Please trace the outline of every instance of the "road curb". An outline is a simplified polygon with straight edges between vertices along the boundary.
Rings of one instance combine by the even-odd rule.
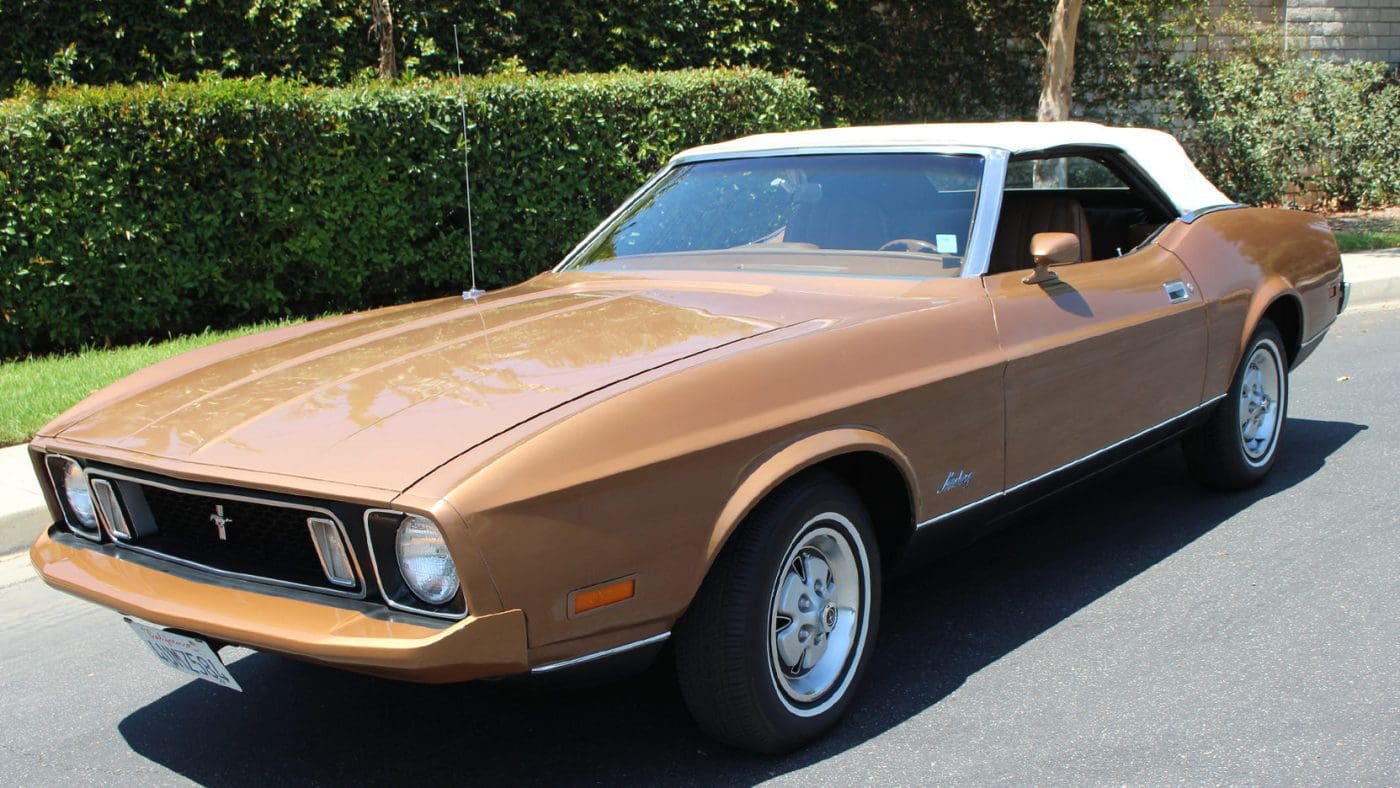
[[[1349,306],[1367,305],[1376,303],[1400,301],[1400,277],[1395,278],[1367,280],[1351,283]]]
[[[7,512],[0,516],[0,559],[26,550],[42,530],[48,525],[49,516],[46,506],[40,506]]]
[[[1349,306],[1369,305],[1400,300],[1400,248],[1343,254],[1342,259],[1345,279],[1350,287]]]
[[[27,447],[22,444],[0,449],[0,557],[8,556],[25,549],[50,522],[49,515]]]

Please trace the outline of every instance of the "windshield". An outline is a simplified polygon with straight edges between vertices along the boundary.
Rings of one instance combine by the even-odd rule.
[[[870,153],[785,156],[708,161],[682,165],[669,172],[587,246],[568,267],[577,270],[695,269],[715,270],[734,269],[864,276],[893,276],[918,278],[958,276],[961,272],[983,172],[983,160],[975,155]]]

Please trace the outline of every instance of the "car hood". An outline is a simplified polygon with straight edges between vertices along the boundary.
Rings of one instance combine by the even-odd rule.
[[[65,442],[120,449],[167,459],[400,491],[448,460],[508,429],[581,396],[668,363],[813,317],[816,307],[762,288],[548,275],[472,302],[454,298],[388,308],[288,328],[209,347],[148,368],[75,408],[47,429]]]

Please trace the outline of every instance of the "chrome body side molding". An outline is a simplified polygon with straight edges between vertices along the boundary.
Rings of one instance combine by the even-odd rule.
[[[544,664],[531,669],[531,674],[543,674],[592,662],[648,646],[662,643],[671,636],[669,630],[656,635],[608,649],[565,660]]]
[[[977,507],[994,502],[1016,492],[1113,451],[1195,414],[1213,405],[1224,398],[1227,394],[1220,394],[1186,411],[1083,457],[1007,488],[1003,492],[994,493],[983,498],[919,523],[915,526],[916,530],[931,526],[965,513]]]

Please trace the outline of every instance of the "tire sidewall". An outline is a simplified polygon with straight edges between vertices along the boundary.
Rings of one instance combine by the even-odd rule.
[[[1274,462],[1286,428],[1289,393],[1288,368],[1281,335],[1271,323],[1263,323],[1254,333],[1241,358],[1226,404],[1231,417],[1231,442],[1234,447],[1240,470],[1246,476],[1261,478],[1268,473]],[[1258,459],[1251,458],[1245,448],[1244,439],[1239,426],[1241,417],[1241,395],[1250,360],[1261,347],[1270,354],[1277,367],[1279,382],[1278,413],[1273,437],[1266,454]]]
[[[802,496],[773,512],[772,526],[762,544],[762,555],[753,587],[763,595],[747,606],[744,630],[746,670],[752,693],[771,732],[796,744],[818,736],[837,722],[849,706],[870,659],[878,625],[881,581],[879,549],[868,516],[856,497],[841,487],[833,487],[816,495]],[[862,614],[864,620],[844,669],[832,688],[809,704],[797,704],[785,695],[773,673],[769,648],[772,596],[784,570],[787,552],[812,531],[825,526],[841,533],[857,553],[857,567],[863,567]],[[846,523],[830,518],[827,514],[838,514]]]

